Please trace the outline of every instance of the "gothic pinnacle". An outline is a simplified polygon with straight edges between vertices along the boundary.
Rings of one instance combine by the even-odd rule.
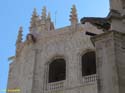
[[[22,34],[23,30],[22,25],[19,29],[18,35],[17,39],[16,44],[18,44],[22,42],[22,37],[23,35]]]
[[[49,11],[48,14],[47,19],[50,20],[51,20],[51,15]]]
[[[73,5],[71,9],[71,13],[70,18],[71,24],[77,24],[78,21],[77,16],[77,11],[75,5]]]
[[[42,19],[44,19],[45,21],[46,17],[46,7],[44,6],[42,10]]]
[[[31,21],[35,21],[33,20],[38,17],[37,13],[36,8],[34,8],[32,16]]]
[[[35,7],[31,18],[30,25],[30,30],[31,32],[32,28],[36,27],[38,25],[39,17],[37,13],[36,9]]]
[[[35,7],[34,9],[33,14],[33,16],[37,16],[37,12]]]

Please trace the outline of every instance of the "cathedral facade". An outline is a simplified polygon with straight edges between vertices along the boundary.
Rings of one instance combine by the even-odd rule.
[[[25,41],[22,41],[22,34],[24,28],[20,27],[16,43],[16,55],[10,58],[13,62],[10,63],[9,77],[8,82],[8,89],[20,89],[20,93],[124,93],[125,91],[125,49],[125,11],[124,4],[125,4],[123,0],[110,0],[110,11],[109,15],[105,18],[86,17],[81,19],[81,23],[78,22],[77,13],[75,5],[73,5],[71,9],[70,20],[70,25],[59,29],[55,29],[53,22],[51,21],[51,17],[50,13],[46,14],[46,7],[43,7],[42,14],[43,15],[39,16],[34,8],[33,14],[31,19],[30,30],[29,34],[27,34]]]

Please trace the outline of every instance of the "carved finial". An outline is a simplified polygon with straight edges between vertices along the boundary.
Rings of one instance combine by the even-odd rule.
[[[48,14],[46,23],[46,27],[48,31],[53,30],[54,29],[54,25],[52,21],[51,23],[51,15],[49,11]]]
[[[46,7],[44,6],[42,10],[42,19],[45,20],[46,18]]]
[[[37,14],[36,8],[35,7],[31,18],[31,20],[30,24],[31,22],[30,27],[30,31],[34,30],[32,29],[35,28],[39,25],[39,20],[40,20],[38,15]]]
[[[73,5],[71,9],[71,13],[70,18],[71,24],[77,24],[78,22],[77,15],[77,11],[75,5]]]
[[[50,20],[51,20],[51,15],[49,11],[48,14],[47,19]]]
[[[33,16],[37,16],[37,12],[36,8],[34,8],[33,15]]]
[[[23,35],[22,34],[23,30],[22,25],[19,29],[18,35],[16,43],[16,57],[19,55],[22,48],[22,43],[23,45],[22,41],[22,37]]]
[[[31,24],[35,22],[38,17],[37,12],[35,7],[34,9],[31,20]]]
[[[22,34],[23,30],[22,25],[19,29],[18,35],[17,39],[16,44],[17,45],[21,43],[22,43],[22,37],[23,35]]]

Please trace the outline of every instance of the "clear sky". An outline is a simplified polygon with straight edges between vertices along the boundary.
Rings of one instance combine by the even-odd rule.
[[[51,13],[52,19],[55,23],[55,18],[56,20],[56,28],[62,27],[65,26],[70,25],[69,21],[69,17],[72,5],[75,4],[76,6],[79,20],[83,17],[106,17],[109,11],[109,0],[1,0],[0,3],[0,43],[0,90],[2,89],[6,89],[7,81],[8,77],[8,73],[9,65],[8,57],[13,56],[15,53],[15,44],[19,26],[23,26],[24,32],[24,38],[29,31],[30,20],[32,13],[33,9],[36,8],[38,12],[39,15],[41,15],[42,7],[45,6],[47,7],[47,11],[50,11]],[[56,13],[56,18],[55,15],[55,11]]]

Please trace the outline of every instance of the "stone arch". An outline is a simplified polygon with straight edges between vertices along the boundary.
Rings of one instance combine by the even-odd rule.
[[[93,47],[89,48],[85,48],[81,49],[77,52],[78,61],[79,67],[78,66],[80,75],[79,76],[81,80],[81,83],[83,81],[82,70],[82,60],[81,60],[83,55],[88,52],[93,51],[95,52],[95,48]]]
[[[59,81],[66,80],[66,76],[68,76],[66,74],[67,70],[66,72],[67,68],[67,61],[66,63],[67,60],[65,56],[61,55],[54,55],[56,56],[51,57],[53,56],[49,57],[50,59],[49,58],[48,62],[46,62],[45,66],[46,64],[46,83],[58,82]]]
[[[49,65],[49,78],[48,76],[49,80],[48,79],[49,83],[53,82],[62,81],[60,80],[65,80],[66,78],[66,64],[65,59],[61,58],[56,58],[58,59],[54,59]]]
[[[96,74],[96,56],[95,51],[89,49],[85,51],[84,51],[81,56],[81,64],[82,68],[81,66],[82,72],[82,76],[86,76],[94,74]]]
[[[61,59],[59,58],[67,60],[67,57],[65,55],[61,54],[55,54],[53,55],[52,55],[48,57],[46,62],[45,63],[46,66],[50,64],[53,60],[57,59]],[[67,61],[66,60],[66,62],[67,62]]]
[[[85,53],[93,51],[94,53],[95,51],[95,49],[93,48],[89,49],[91,48],[86,48],[88,49],[85,49],[80,52],[80,56],[84,55]]]

